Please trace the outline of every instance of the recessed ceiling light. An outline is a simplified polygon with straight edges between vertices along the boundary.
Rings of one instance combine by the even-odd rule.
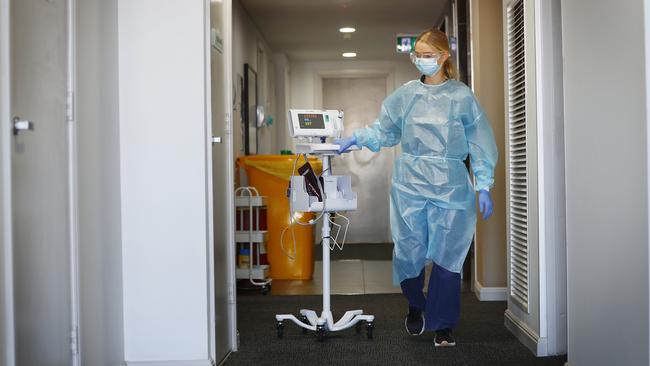
[[[348,58],[352,58],[357,56],[358,55],[354,52],[346,52],[342,54],[343,57]]]
[[[342,33],[352,33],[356,31],[356,29],[352,27],[343,27],[338,30]]]

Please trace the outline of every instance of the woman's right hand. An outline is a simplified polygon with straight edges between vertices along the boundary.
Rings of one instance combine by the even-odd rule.
[[[334,143],[340,146],[338,153],[341,154],[347,152],[352,145],[356,145],[357,141],[355,136],[352,136],[348,137],[334,140]]]

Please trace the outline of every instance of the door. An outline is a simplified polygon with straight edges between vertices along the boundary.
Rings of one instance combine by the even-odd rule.
[[[333,165],[334,173],[341,175],[350,175],[352,179],[352,188],[354,192],[358,192],[358,210],[346,213],[352,223],[346,237],[346,241],[350,243],[388,243],[392,242],[389,225],[389,196],[391,181],[391,175],[394,157],[394,149],[382,149],[378,154],[365,149],[353,154],[345,154],[334,160]],[[387,88],[387,77],[337,78],[323,78],[323,108],[343,110],[345,114],[345,136],[350,135],[352,131],[370,124],[377,119],[382,103],[386,96]],[[367,215],[370,211],[374,215]]]
[[[234,346],[233,333],[236,328],[234,321],[234,293],[233,289],[234,255],[233,245],[230,239],[233,226],[232,219],[234,209],[232,197],[233,193],[233,172],[230,136],[227,132],[227,127],[230,103],[229,99],[228,80],[232,80],[228,70],[228,61],[226,57],[229,44],[227,37],[230,20],[230,2],[210,1],[210,24],[211,44],[210,48],[211,78],[211,126],[213,138],[212,151],[212,190],[214,257],[215,317],[216,324],[215,335],[217,361],[223,360]]]
[[[16,365],[71,365],[71,301],[69,235],[67,133],[66,109],[67,73],[66,0],[10,0],[10,56],[11,64],[10,109],[12,115],[32,122],[35,129],[19,131],[13,138],[11,150],[11,169],[13,236],[13,271]]]

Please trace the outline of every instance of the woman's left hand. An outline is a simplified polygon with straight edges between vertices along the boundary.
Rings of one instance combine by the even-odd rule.
[[[486,190],[480,190],[479,193],[478,200],[480,212],[483,214],[483,220],[487,220],[491,216],[493,212],[493,201],[491,198],[490,193]]]

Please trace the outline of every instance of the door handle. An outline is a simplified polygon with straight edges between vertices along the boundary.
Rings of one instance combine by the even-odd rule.
[[[20,131],[33,131],[34,129],[34,125],[32,121],[27,120],[23,120],[19,117],[14,117],[13,122],[13,133],[14,135],[18,135]]]
[[[213,144],[220,143],[218,144],[222,143],[222,139],[221,137],[213,136],[212,138],[212,142]]]

